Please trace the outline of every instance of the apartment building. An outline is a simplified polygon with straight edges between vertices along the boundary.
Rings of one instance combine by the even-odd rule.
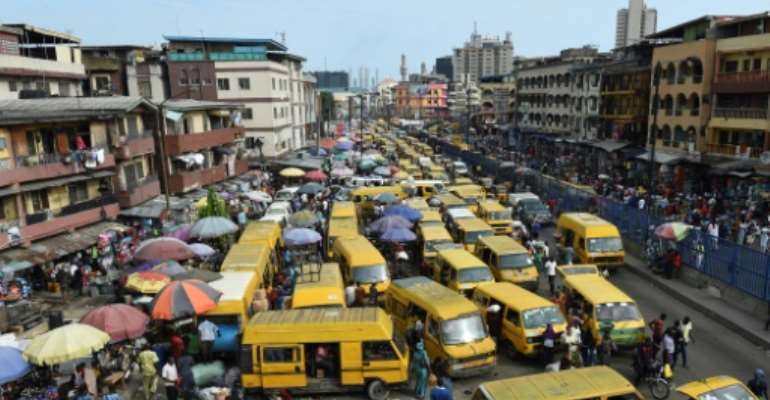
[[[61,96],[82,96],[81,82],[85,77],[85,70],[81,60],[81,52],[78,47],[80,39],[71,35],[43,28],[25,24],[0,24],[0,99],[16,99],[22,97]]]
[[[513,113],[515,109],[516,89],[516,82],[514,74],[485,77],[480,80],[479,87],[481,91],[481,105],[480,114],[483,122],[489,124],[502,124],[512,121]]]
[[[442,82],[417,83],[409,82],[401,82],[392,88],[395,96],[394,101],[397,114],[405,117],[414,118],[420,117],[427,118],[446,116],[448,111],[447,104],[447,84]]]
[[[175,99],[179,98],[231,102],[243,105],[240,116],[245,132],[245,146],[251,158],[256,159],[261,151],[265,157],[277,157],[304,144],[302,129],[305,123],[302,97],[306,92],[303,88],[302,69],[304,58],[288,53],[287,46],[269,39],[227,38],[210,38],[175,36],[165,36],[169,78],[170,96]]]
[[[447,78],[457,82],[467,79],[477,84],[482,77],[510,74],[513,70],[513,45],[510,31],[502,40],[498,37],[488,37],[480,35],[474,25],[474,30],[469,39],[462,47],[454,49],[451,62],[453,75]]]
[[[0,119],[0,249],[22,244],[26,244],[115,218],[119,210],[119,203],[130,206],[160,193],[152,160],[154,145],[151,133],[154,128],[156,110],[153,104],[140,97],[105,97],[101,98],[55,98],[22,100],[14,99],[0,100],[2,115]]]
[[[87,76],[85,86],[85,96],[139,96],[149,99],[154,102],[159,103],[167,98],[166,77],[164,64],[161,52],[150,47],[131,45],[122,45],[118,46],[81,46],[81,50]]]
[[[243,137],[246,131],[238,122],[238,116],[243,114],[243,106],[237,103],[190,100],[169,100],[163,105],[166,121],[166,132],[164,137],[165,155],[160,176],[165,179],[164,186],[170,193],[179,194],[220,182],[248,171],[248,161],[244,159]]]

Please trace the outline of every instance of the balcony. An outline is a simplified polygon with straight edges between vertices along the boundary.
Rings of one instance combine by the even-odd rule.
[[[759,158],[760,154],[764,151],[762,148],[745,146],[743,145],[721,144],[710,143],[706,145],[706,151],[714,155],[719,155],[731,157],[746,158]]]
[[[243,134],[245,128],[236,127],[232,128],[227,128],[213,129],[209,131],[201,133],[170,135],[165,136],[165,149],[168,155],[176,155],[180,154],[218,146],[231,143],[239,136]]]
[[[37,77],[44,75],[50,78],[58,78],[81,79],[86,77],[84,64],[65,63],[52,60],[14,55],[4,54],[0,54],[0,72],[11,75],[22,76]]]
[[[763,70],[757,71],[750,71],[727,73],[722,73],[718,74],[717,79],[714,83],[714,91],[717,93],[766,93],[770,92],[770,71]]]
[[[10,162],[5,162],[0,165],[0,186],[16,183],[22,183],[30,181],[50,179],[70,175],[83,173],[89,170],[85,166],[82,162],[72,161],[72,157],[66,157],[59,154],[41,154],[32,156],[20,156],[15,158],[15,168],[11,168]],[[109,169],[115,167],[115,155],[107,153],[104,158],[104,162],[96,166],[93,170]]]
[[[222,181],[226,178],[225,164],[211,167],[211,168],[192,171],[177,172],[169,177],[169,181],[168,188],[171,193],[181,193]]]
[[[117,145],[114,153],[117,160],[128,160],[138,156],[154,153],[155,149],[154,139],[151,130],[149,130],[137,135],[128,135],[123,142]]]
[[[737,129],[746,130],[762,130],[766,131],[770,130],[770,120],[768,120],[768,110],[764,108],[731,108],[717,107],[713,111],[709,126],[715,128]]]
[[[730,108],[718,107],[714,109],[713,117],[722,118],[751,119],[766,119],[768,114],[767,109],[763,108]]]
[[[27,215],[26,225],[19,228],[21,236],[23,242],[28,243],[72,230],[108,219],[114,219],[119,211],[119,207],[114,196],[109,195],[104,198],[104,206],[105,216],[102,215],[102,202],[100,198],[94,199],[66,207],[56,216],[45,212]],[[7,235],[3,234],[0,237],[0,248],[9,245]]]
[[[154,176],[149,176],[140,181],[126,184],[126,190],[119,190],[116,195],[116,196],[121,208],[129,208],[140,204],[160,194],[160,184],[158,178]]]

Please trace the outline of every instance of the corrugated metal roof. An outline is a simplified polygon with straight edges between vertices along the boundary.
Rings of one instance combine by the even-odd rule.
[[[238,45],[261,45],[266,47],[271,50],[281,50],[285,51],[289,48],[279,42],[271,39],[249,38],[236,38],[214,37],[192,36],[163,35],[163,37],[170,42],[182,42],[205,43],[218,43]]]
[[[68,120],[98,117],[106,117],[131,111],[142,105],[152,110],[156,109],[155,105],[144,98],[136,96],[113,96],[111,97],[64,97],[33,99],[12,99],[0,100],[0,125],[10,125],[40,121],[59,120]]]
[[[170,100],[165,103],[163,107],[170,110],[179,111],[211,110],[212,109],[233,109],[242,108],[243,104],[228,102],[207,101],[203,101],[188,99],[179,99],[177,100]]]

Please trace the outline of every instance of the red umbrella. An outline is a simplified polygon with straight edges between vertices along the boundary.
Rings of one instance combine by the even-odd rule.
[[[81,318],[80,322],[94,327],[108,333],[112,341],[115,342],[141,337],[145,332],[149,317],[135,308],[124,304],[110,304],[94,309]]]
[[[158,320],[170,320],[202,314],[216,307],[222,293],[212,288],[204,282],[197,280],[183,280],[172,282],[165,287],[155,297],[150,305],[150,313],[152,318]]]
[[[135,259],[144,261],[151,260],[174,260],[179,261],[191,258],[195,255],[186,243],[176,238],[170,237],[161,237],[142,241],[137,247],[134,254]]]
[[[333,149],[336,144],[336,141],[332,138],[324,138],[320,140],[320,147],[329,150]]]
[[[314,170],[306,173],[304,178],[310,181],[321,182],[325,182],[328,178],[326,174],[321,170],[320,169],[318,170]]]

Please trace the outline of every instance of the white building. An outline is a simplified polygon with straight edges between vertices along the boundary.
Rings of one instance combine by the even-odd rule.
[[[385,106],[391,104],[393,104],[394,100],[393,90],[397,85],[399,83],[392,79],[387,78],[377,84],[376,89],[376,93],[378,93],[378,101],[379,105]]]
[[[82,82],[86,77],[85,68],[81,60],[81,52],[78,47],[80,39],[71,35],[25,24],[0,24],[0,99],[18,99],[22,90],[34,90],[43,92],[50,96],[82,96]]]
[[[452,81],[461,81],[466,74],[472,82],[478,83],[481,77],[500,75],[509,75],[513,70],[513,46],[510,32],[506,33],[505,40],[501,40],[497,37],[483,37],[475,29],[471,35],[470,40],[466,42],[462,48],[454,48],[452,57],[453,73]]]
[[[615,47],[617,48],[632,45],[636,43],[645,36],[649,35],[656,32],[657,24],[657,11],[653,8],[647,8],[644,0],[629,0],[629,6],[618,10],[616,20],[616,32]]]

